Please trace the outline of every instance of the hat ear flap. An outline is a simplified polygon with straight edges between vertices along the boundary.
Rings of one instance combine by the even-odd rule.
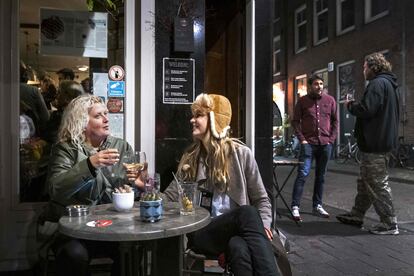
[[[210,124],[211,132],[214,137],[218,139],[220,139],[220,135],[218,133],[216,129],[215,120],[215,115],[213,111],[210,111],[209,114],[210,120]]]
[[[211,132],[214,137],[218,139],[221,139],[226,137],[227,133],[230,128],[230,126],[229,125],[223,128],[221,132],[219,133],[218,133],[216,124],[215,115],[213,111],[211,111],[209,112],[210,124]],[[220,127],[219,125],[218,127]],[[220,116],[219,117],[220,119]]]

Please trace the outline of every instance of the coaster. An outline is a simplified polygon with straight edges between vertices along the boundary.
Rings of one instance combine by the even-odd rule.
[[[92,227],[106,227],[112,225],[112,220],[97,220],[93,221],[90,221],[86,223],[87,226]]]

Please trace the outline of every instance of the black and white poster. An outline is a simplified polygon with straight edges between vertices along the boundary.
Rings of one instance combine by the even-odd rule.
[[[195,95],[195,63],[194,59],[172,58],[163,58],[163,104],[190,104],[194,101]]]

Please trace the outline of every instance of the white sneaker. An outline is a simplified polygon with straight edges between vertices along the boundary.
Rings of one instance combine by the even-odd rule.
[[[315,208],[314,206],[313,213],[314,215],[325,218],[329,218],[329,213],[325,211],[323,207],[321,206],[323,205],[318,204]]]
[[[300,218],[299,207],[297,206],[293,206],[292,209],[292,215],[294,220],[297,221],[302,221],[301,216]]]

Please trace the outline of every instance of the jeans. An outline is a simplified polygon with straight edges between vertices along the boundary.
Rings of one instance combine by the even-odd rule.
[[[332,144],[322,145],[301,144],[301,147],[299,157],[299,161],[303,162],[303,164],[299,165],[298,170],[297,177],[295,181],[293,190],[291,206],[300,206],[300,201],[303,193],[303,189],[306,179],[310,172],[313,158],[315,160],[315,177],[313,195],[312,202],[313,200],[313,207],[316,207],[317,205],[322,204],[323,187],[325,175],[327,168],[327,164],[330,158],[332,149]]]
[[[262,221],[256,208],[246,205],[214,218],[206,227],[188,235],[188,247],[196,252],[216,257],[224,252],[226,257],[226,262],[228,262],[234,275],[243,276],[264,275],[268,276],[275,275],[280,275],[275,260],[270,241],[265,233]]]

